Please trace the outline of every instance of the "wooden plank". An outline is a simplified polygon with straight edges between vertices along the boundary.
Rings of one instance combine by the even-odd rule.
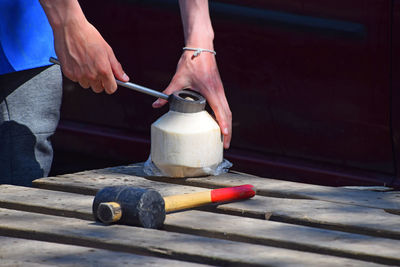
[[[156,256],[216,265],[243,266],[351,266],[380,266],[374,263],[312,253],[244,243],[184,234],[120,225],[104,226],[99,224],[78,219],[67,218],[5,209],[0,209],[0,235],[18,237],[76,245]]]
[[[147,256],[143,256],[130,253],[118,252],[71,245],[60,244],[48,242],[0,236],[0,266],[72,266],[151,266],[205,266],[207,265],[195,264],[192,263]]]
[[[227,213],[236,215],[249,213],[250,216],[263,216],[267,219],[275,221],[290,223],[343,231],[369,235],[396,239],[400,239],[400,219],[398,215],[394,215],[378,209],[328,202],[312,200],[284,199],[265,197],[256,197],[249,201],[245,201],[227,204],[218,206],[218,211],[223,211]]]
[[[131,165],[114,167],[92,171],[88,171],[70,175],[65,177],[75,177],[79,175],[86,177],[93,177],[93,174],[107,176],[111,174],[115,177],[123,177],[128,180],[131,176],[146,177],[155,180],[188,185],[210,188],[215,188],[239,185],[242,184],[251,184],[256,187],[259,195],[275,197],[301,199],[313,199],[337,203],[350,204],[368,207],[383,209],[391,213],[400,214],[400,191],[388,192],[364,191],[351,189],[332,187],[313,185],[260,177],[232,171],[228,173],[218,176],[212,176],[197,178],[178,179],[149,177],[143,172],[143,163],[137,163]]]
[[[93,196],[47,190],[42,190],[26,187],[8,185],[0,185],[0,207],[4,208],[28,211],[76,218],[89,220],[93,219],[91,207],[92,209]]]
[[[268,245],[318,253],[366,260],[386,264],[400,263],[400,241],[320,229],[242,217],[198,211],[187,211],[167,215],[164,229],[171,231],[195,234],[206,236],[238,241]],[[11,207],[28,211],[34,211],[42,213],[88,219],[92,220],[91,205],[93,197],[84,195],[22,187],[3,185],[0,189],[0,207]]]
[[[123,175],[117,173],[99,170],[94,170],[73,174],[69,174],[53,177],[49,177],[35,180],[33,183],[35,187],[46,189],[70,192],[75,193],[82,194],[95,195],[98,190],[107,186],[127,185],[137,187],[154,189],[160,192],[163,196],[183,193],[187,193],[204,191],[204,188],[191,186],[186,186],[154,181],[142,177],[129,175]]]
[[[49,265],[42,263],[43,264],[29,262],[23,261],[14,260],[10,260],[4,259],[5,260],[1,260],[1,266],[4,267],[49,267],[53,265]]]
[[[374,237],[315,228],[261,220],[220,214],[213,214],[194,210],[181,213],[168,214],[165,224],[165,229],[206,236],[273,246],[317,253],[357,259],[384,264],[400,265],[400,241]]]
[[[270,197],[256,196],[250,201],[246,201],[218,206],[218,211],[232,214],[264,218],[271,220],[312,226],[383,237],[400,239],[400,231],[399,216],[386,212],[386,210],[350,204],[345,204],[326,201],[303,199],[277,198]],[[155,189],[163,195],[167,195],[194,192],[203,190],[201,188],[154,181],[142,177],[122,173],[130,168],[138,172],[141,170],[141,166],[136,166],[119,167],[124,171],[115,171],[119,168],[104,169],[37,180],[33,183],[38,187],[59,190],[77,192],[94,192],[103,187],[111,185],[122,185],[122,184]],[[218,182],[218,177],[212,178],[194,178],[192,179],[202,181],[215,179]],[[242,184],[248,180],[240,181],[241,178],[237,178],[236,184]],[[190,180],[188,179],[173,179],[176,180]]]

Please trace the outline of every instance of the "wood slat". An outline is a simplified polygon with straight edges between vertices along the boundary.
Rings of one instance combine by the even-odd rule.
[[[147,256],[143,256],[130,253],[116,252],[107,250],[90,248],[86,247],[53,243],[41,241],[0,236],[0,266],[8,266],[12,267],[19,266],[23,267],[30,266],[82,266],[101,266],[105,267],[110,266],[172,266],[205,266],[207,265],[196,264],[192,263]]]
[[[161,182],[153,181],[142,177],[129,175],[121,175],[120,173],[108,172],[102,173],[102,170],[95,170],[72,174],[68,174],[55,177],[50,177],[34,180],[33,185],[39,188],[52,190],[63,191],[81,194],[95,195],[98,190],[104,187],[114,185],[114,186],[121,185],[126,185],[144,188],[151,188],[159,191],[164,196],[182,193],[187,193],[204,191],[206,189],[199,187],[179,185]]]
[[[270,220],[316,227],[369,235],[396,239],[400,239],[400,219],[398,215],[394,215],[378,209],[328,202],[312,200],[284,199],[265,197],[256,197],[249,201],[238,202],[218,206],[218,211],[238,215],[247,213],[251,216],[265,216],[265,218]]]
[[[157,256],[210,264],[237,266],[319,266],[378,266],[373,263],[311,253],[237,242],[169,232],[121,225],[105,226],[83,220],[4,209],[0,209],[0,234],[15,237],[23,237],[43,241],[47,241],[106,249]]]
[[[257,196],[250,200],[218,206],[218,211],[232,214],[256,217],[277,221],[331,229],[390,238],[400,239],[400,216],[395,214],[389,213],[382,209],[374,208],[363,206],[327,201],[304,199],[281,198]],[[135,165],[125,167],[116,168],[105,169],[42,179],[34,181],[34,185],[40,188],[46,188],[57,190],[76,192],[90,192],[94,194],[97,190],[106,186],[115,185],[129,185],[147,188],[152,188],[158,191],[163,195],[168,195],[202,191],[203,189],[191,186],[185,186],[163,182],[154,181],[141,177],[122,172],[132,169],[131,173],[143,171],[140,166]],[[239,175],[235,181],[235,185],[251,182]],[[193,178],[193,180],[204,181],[209,180],[218,181],[218,177],[212,178]],[[181,181],[190,179],[173,179]],[[257,177],[256,181],[263,180]]]
[[[28,211],[76,218],[89,220],[93,220],[92,211],[92,203],[94,198],[93,196],[47,190],[44,190],[26,187],[8,185],[0,185],[0,207],[4,208]]]
[[[201,235],[245,242],[269,245],[324,254],[340,256],[388,264],[400,264],[400,241],[320,229],[255,219],[198,211],[186,211],[167,215],[164,229],[172,231]],[[92,220],[91,207],[93,197],[85,195],[13,186],[3,185],[0,188],[0,207],[10,207],[24,210]]]
[[[218,176],[212,176],[197,178],[176,179],[147,177],[143,170],[143,163],[137,163],[131,165],[114,167],[92,171],[88,171],[71,175],[70,177],[78,175],[89,177],[95,174],[100,176],[102,175],[117,174],[127,179],[131,176],[145,177],[168,182],[209,188],[215,188],[239,185],[242,184],[251,184],[256,187],[259,195],[286,198],[314,199],[337,203],[350,204],[368,207],[383,209],[393,213],[400,214],[400,191],[390,192],[384,192],[366,191],[342,188],[313,185],[260,177],[232,171],[228,173]]]
[[[400,241],[369,236],[315,228],[261,220],[220,214],[211,214],[206,212],[196,211],[187,211],[184,213],[179,213],[169,214],[166,219],[165,229],[194,234],[200,234],[205,236],[222,238],[230,240],[255,243],[317,253],[357,259],[384,264],[400,265]]]
[[[37,263],[27,262],[15,260],[9,260],[5,259],[1,261],[1,266],[4,267],[48,267],[53,265],[48,265],[43,263],[41,264]]]

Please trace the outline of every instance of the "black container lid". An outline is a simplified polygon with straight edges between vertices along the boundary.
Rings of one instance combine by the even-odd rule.
[[[204,97],[200,94],[197,92],[188,89],[184,89],[184,90],[174,92],[174,93],[170,95],[168,101],[170,106],[170,110],[183,113],[194,113],[199,112],[204,110],[206,105],[206,101]]]

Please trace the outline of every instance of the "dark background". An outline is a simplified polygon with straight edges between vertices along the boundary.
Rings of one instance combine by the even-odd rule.
[[[266,1],[210,1],[210,9],[215,35],[215,46],[219,68],[233,116],[233,141],[225,156],[234,163],[234,169],[257,175],[304,182],[333,185],[357,185],[362,184],[399,185],[398,170],[399,133],[398,102],[398,35],[399,1],[376,0],[300,1]],[[121,88],[113,95],[97,94],[66,81],[60,126],[54,140],[56,150],[53,174],[89,168],[96,168],[146,160],[149,153],[149,132],[151,123],[168,110],[151,109],[154,98]],[[104,1],[87,0],[81,3],[86,15],[109,43],[133,82],[162,91],[167,86],[174,73],[184,42],[177,1]]]

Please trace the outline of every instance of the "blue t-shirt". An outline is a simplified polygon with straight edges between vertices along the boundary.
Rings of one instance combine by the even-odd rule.
[[[49,57],[55,56],[53,36],[52,30],[49,24],[46,16],[38,0],[0,0],[0,74],[2,74],[34,68],[49,65]]]

